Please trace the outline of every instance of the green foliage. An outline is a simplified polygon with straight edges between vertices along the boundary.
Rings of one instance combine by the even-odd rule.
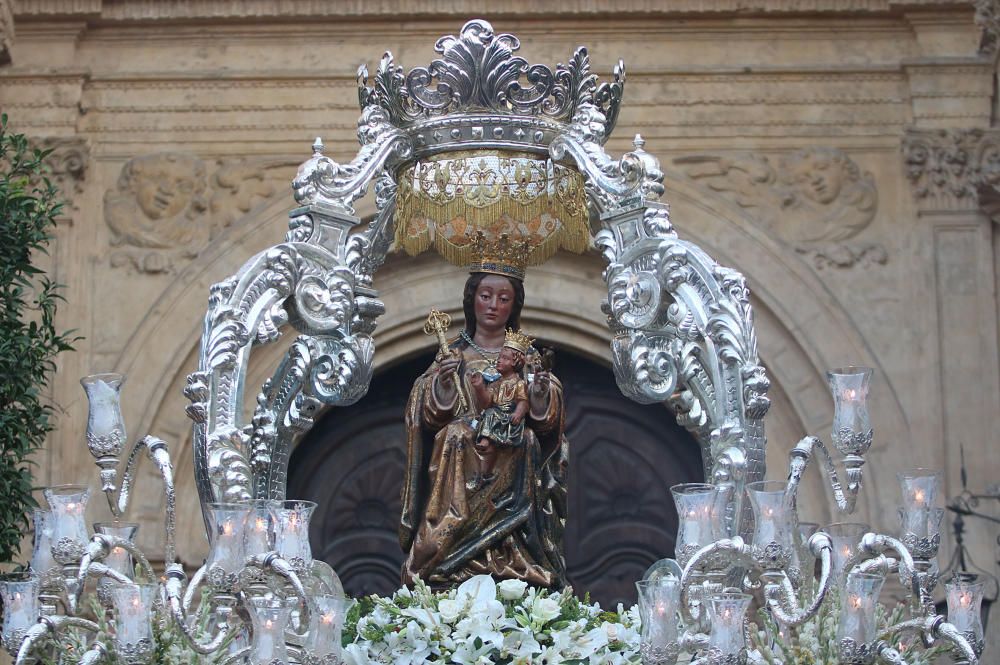
[[[56,187],[47,179],[44,160],[50,152],[31,148],[25,136],[8,132],[7,115],[0,116],[0,451],[0,561],[8,562],[16,555],[22,537],[28,528],[28,510],[36,505],[32,497],[31,455],[42,446],[47,434],[53,429],[52,406],[45,401],[43,393],[55,368],[55,357],[60,351],[71,350],[73,339],[55,328],[56,305],[61,298],[58,287],[31,261],[40,253],[45,253],[58,214],[62,207]]]

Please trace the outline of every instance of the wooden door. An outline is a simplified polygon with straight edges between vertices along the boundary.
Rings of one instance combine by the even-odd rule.
[[[639,405],[621,396],[610,370],[563,349],[557,352],[555,372],[566,387],[567,433],[570,442],[569,515],[564,544],[570,581],[580,596],[586,591],[605,607],[635,602],[634,583],[653,561],[672,555],[678,521],[668,488],[675,483],[701,481],[703,474],[699,448],[693,438],[676,423],[671,413],[661,405]],[[401,487],[405,462],[404,405],[413,380],[431,363],[430,354],[395,366],[374,377],[368,396],[348,409],[332,409],[318,422],[291,455],[288,497],[315,500],[319,505],[313,517],[311,533],[314,556],[326,560],[337,571],[350,595],[387,594],[398,587],[402,557],[397,538]]]

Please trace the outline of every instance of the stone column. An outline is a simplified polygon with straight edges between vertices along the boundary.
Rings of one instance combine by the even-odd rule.
[[[995,185],[1000,182],[1000,129],[910,130],[903,137],[903,156],[915,200],[920,231],[929,234],[929,254],[932,290],[926,294],[925,306],[932,309],[931,318],[936,320],[938,392],[940,403],[926,406],[941,409],[941,455],[946,477],[946,496],[955,496],[961,491],[959,445],[965,445],[970,490],[981,493],[997,481],[991,472],[999,440],[995,421],[1000,410],[1000,367],[998,361],[997,259],[1000,215],[991,215],[989,210],[1000,209],[995,202]],[[967,522],[966,541],[978,566],[995,571],[997,552],[994,529],[981,528],[984,524],[972,519]],[[945,542],[941,550],[942,564],[946,563],[955,546],[950,536],[952,515],[948,514],[942,527]]]

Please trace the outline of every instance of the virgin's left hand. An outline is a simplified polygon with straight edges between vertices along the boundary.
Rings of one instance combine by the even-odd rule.
[[[550,386],[550,374],[546,371],[541,371],[534,374],[533,382],[531,382],[530,390],[533,395],[543,396],[548,393]]]

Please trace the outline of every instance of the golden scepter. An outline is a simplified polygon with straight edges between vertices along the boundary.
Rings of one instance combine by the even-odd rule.
[[[428,335],[436,335],[438,340],[440,353],[445,357],[450,354],[446,333],[451,324],[451,317],[447,314],[436,309],[432,309],[429,314],[423,328],[424,333]],[[456,389],[458,393],[458,404],[460,412],[466,412],[468,408],[468,403],[463,392],[461,383],[457,368],[453,372]]]

